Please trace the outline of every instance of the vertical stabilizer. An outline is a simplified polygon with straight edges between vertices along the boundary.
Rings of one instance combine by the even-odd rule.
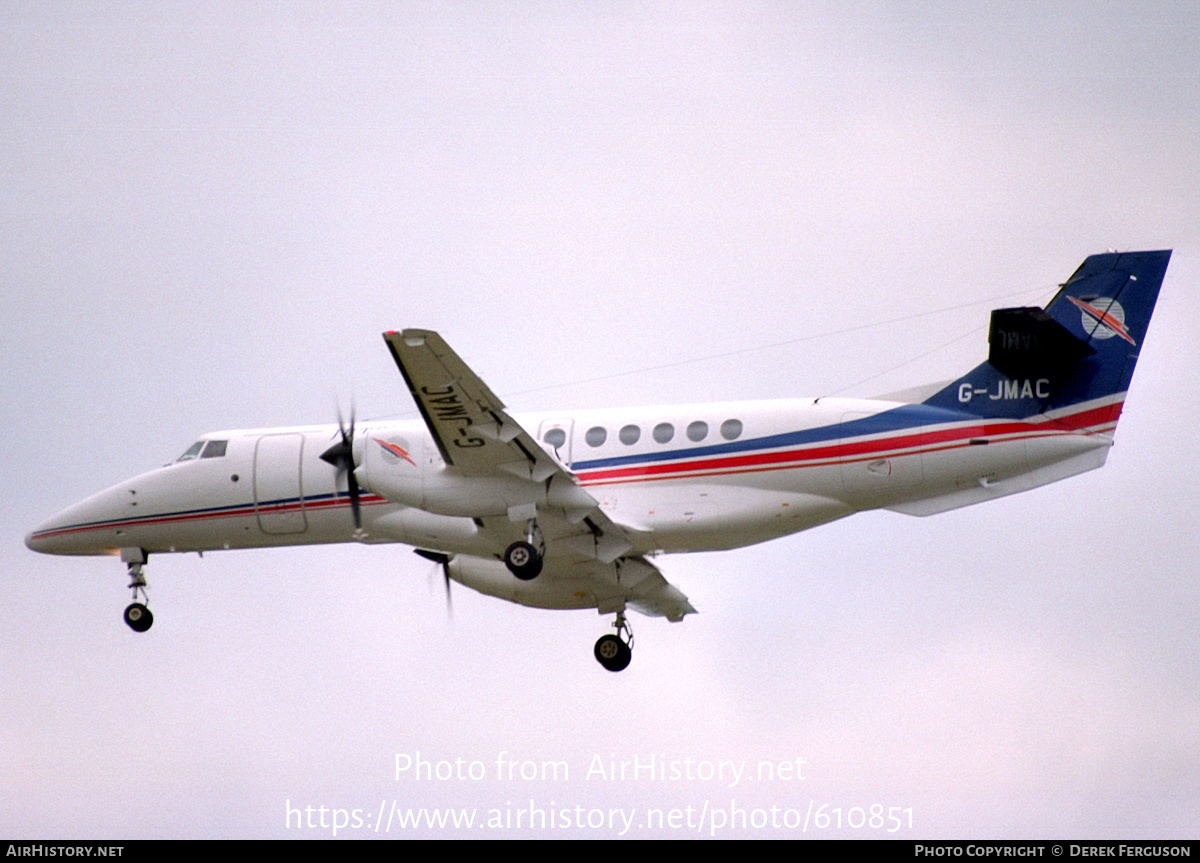
[[[1088,257],[1043,310],[1034,308],[1002,309],[992,312],[989,360],[926,399],[925,404],[986,417],[1022,419],[1046,413],[1077,428],[1111,427],[1118,418],[1172,252],[1162,251],[1099,254]]]

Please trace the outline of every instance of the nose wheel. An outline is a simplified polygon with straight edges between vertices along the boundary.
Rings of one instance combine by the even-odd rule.
[[[632,654],[633,634],[626,620],[623,612],[618,612],[614,626],[617,630],[617,634],[607,634],[600,637],[595,644],[594,651],[595,658],[607,671],[616,672],[624,670],[630,663]]]
[[[139,602],[134,602],[125,609],[124,615],[124,619],[127,625],[136,632],[145,632],[150,628],[153,622],[153,616],[147,606]]]
[[[133,593],[133,602],[124,610],[124,621],[130,628],[139,633],[147,631],[153,623],[153,616],[147,606],[148,598],[146,591],[147,584],[143,570],[147,555],[140,549],[122,549],[122,558],[126,561],[131,581],[129,587]],[[144,601],[138,601],[139,594]]]

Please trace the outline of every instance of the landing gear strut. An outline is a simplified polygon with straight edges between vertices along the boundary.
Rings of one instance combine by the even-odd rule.
[[[516,578],[527,581],[537,577],[542,570],[545,550],[544,540],[535,519],[529,519],[526,528],[526,539],[509,545],[504,554],[504,561],[507,567]]]
[[[624,611],[619,611],[614,625],[618,634],[607,634],[599,638],[595,645],[594,654],[598,662],[606,669],[613,672],[618,672],[623,670],[630,664],[633,641],[633,634],[625,618]]]
[[[133,602],[124,610],[124,620],[129,627],[138,633],[147,631],[153,623],[153,616],[147,606],[148,598],[145,588],[147,584],[142,568],[148,556],[140,549],[122,549],[122,558],[127,564],[131,580],[129,586],[133,592]],[[144,602],[138,602],[139,592]]]

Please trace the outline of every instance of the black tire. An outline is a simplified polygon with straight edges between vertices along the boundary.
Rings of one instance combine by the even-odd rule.
[[[143,604],[135,602],[131,604],[125,609],[124,616],[124,620],[130,628],[137,632],[145,632],[150,628],[153,622],[153,616],[149,609]]]
[[[595,644],[594,653],[596,659],[607,671],[618,672],[624,670],[629,664],[631,660],[631,651],[628,645],[617,636],[609,634],[600,637]]]
[[[504,553],[504,561],[507,567],[514,576],[521,580],[531,580],[539,575],[542,569],[543,561],[542,557],[531,543],[523,541],[518,541],[511,544]]]

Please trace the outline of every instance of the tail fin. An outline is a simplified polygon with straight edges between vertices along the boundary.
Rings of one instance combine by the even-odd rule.
[[[992,312],[989,360],[933,395],[924,403],[982,417],[1021,419],[1046,414],[1075,428],[1112,429],[1119,416],[1171,254],[1167,251],[1099,254],[1088,257],[1043,310],[1035,308],[1001,309]]]

